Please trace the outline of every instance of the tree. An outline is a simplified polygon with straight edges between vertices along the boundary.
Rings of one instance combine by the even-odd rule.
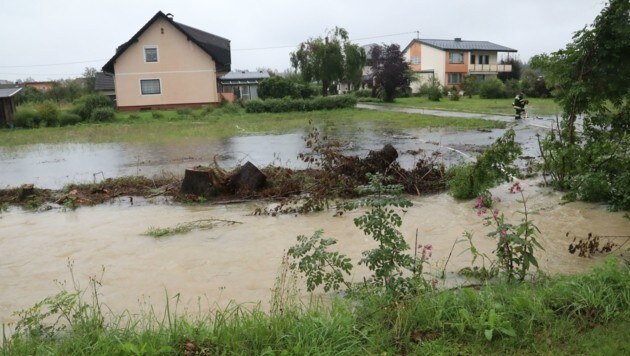
[[[322,88],[322,95],[327,96],[329,87],[332,83],[345,81],[354,82],[360,77],[362,69],[365,63],[365,53],[363,49],[357,45],[349,42],[348,37],[348,32],[342,28],[337,27],[333,30],[331,30],[325,38],[312,38],[300,44],[296,52],[291,52],[291,61],[293,68],[300,71],[302,76],[305,81],[309,82],[313,80],[321,82]]]
[[[395,100],[396,90],[402,87],[408,87],[410,82],[411,72],[408,64],[405,60],[398,44],[394,44],[386,45],[384,44],[380,46],[373,46],[371,52],[372,71],[375,79],[375,85],[383,91],[383,100],[386,102],[392,102]]]
[[[97,70],[95,68],[91,67],[86,67],[84,70],[83,75],[85,87],[85,90],[87,93],[91,93],[95,91],[95,87]]]
[[[522,69],[523,65],[521,61],[517,59],[513,58],[509,58],[507,59],[501,59],[500,64],[505,64],[513,66],[511,72],[499,72],[497,75],[498,78],[504,82],[511,79],[515,79],[517,80],[521,79]]]
[[[550,133],[543,142],[542,151],[546,170],[557,187],[570,190],[573,196],[581,199],[607,201],[615,208],[630,209],[630,92],[628,82],[630,71],[627,56],[630,51],[630,4],[627,0],[611,0],[597,17],[592,25],[575,33],[572,42],[562,49],[549,55],[545,54],[534,56],[531,61],[533,67],[542,70],[556,100],[562,106],[564,119],[558,129]],[[578,131],[576,123],[583,117],[582,130]]]

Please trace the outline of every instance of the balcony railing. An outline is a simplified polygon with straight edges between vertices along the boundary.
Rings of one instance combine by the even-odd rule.
[[[469,72],[479,72],[483,73],[494,72],[511,72],[512,70],[512,65],[510,64],[469,64]]]

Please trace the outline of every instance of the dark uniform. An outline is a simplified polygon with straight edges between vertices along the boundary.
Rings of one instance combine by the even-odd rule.
[[[515,115],[515,119],[522,119],[521,114],[526,111],[525,110],[524,108],[527,103],[528,105],[528,100],[523,99],[523,94],[521,93],[516,96],[513,103],[513,107],[516,111]]]

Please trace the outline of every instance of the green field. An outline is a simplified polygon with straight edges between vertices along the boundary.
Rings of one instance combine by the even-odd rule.
[[[514,114],[514,110],[512,106],[513,99],[482,99],[477,96],[473,96],[472,98],[462,97],[457,101],[450,100],[448,97],[443,97],[439,102],[431,101],[424,97],[397,98],[394,103],[374,103],[374,104],[398,107],[409,107],[451,111],[490,114]],[[529,116],[553,116],[561,114],[561,109],[552,99],[528,98],[530,103],[526,108],[528,112]]]
[[[175,110],[131,113],[119,112],[115,121],[110,123],[90,124],[81,124],[74,126],[27,129],[0,130],[0,146],[14,146],[30,144],[75,142],[80,143],[131,142],[162,142],[172,140],[183,140],[195,138],[222,138],[242,135],[284,133],[306,128],[311,120],[316,125],[340,127],[365,123],[385,129],[393,129],[439,127],[448,127],[461,130],[504,127],[504,123],[486,120],[467,118],[448,118],[425,115],[355,109],[350,109],[310,112],[298,112],[271,114],[247,114],[242,110],[233,110],[216,109],[211,111],[199,109],[200,110]]]

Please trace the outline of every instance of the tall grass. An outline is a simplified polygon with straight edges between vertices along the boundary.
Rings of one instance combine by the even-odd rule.
[[[168,354],[202,355],[219,354],[255,355],[264,354],[297,355],[307,354],[347,355],[368,354],[474,354],[481,353],[504,354],[560,354],[627,353],[630,347],[625,331],[630,324],[630,275],[627,265],[621,265],[616,259],[609,259],[590,273],[582,275],[540,279],[518,284],[498,283],[477,288],[463,288],[428,293],[409,300],[392,301],[383,299],[378,293],[368,294],[362,299],[334,298],[330,304],[317,299],[307,304],[300,303],[295,278],[286,267],[281,266],[270,310],[265,312],[260,304],[251,307],[235,304],[222,308],[212,308],[195,316],[177,312],[178,296],[168,298],[166,309],[159,313],[151,308],[139,315],[107,315],[97,298],[99,291],[95,288],[77,294],[66,311],[71,328],[61,328],[45,335],[35,332],[48,325],[35,317],[29,327],[10,337],[5,335],[0,351],[2,355],[47,354],[65,355]],[[58,316],[64,309],[52,310],[50,317]],[[40,304],[39,313],[51,312]]]

